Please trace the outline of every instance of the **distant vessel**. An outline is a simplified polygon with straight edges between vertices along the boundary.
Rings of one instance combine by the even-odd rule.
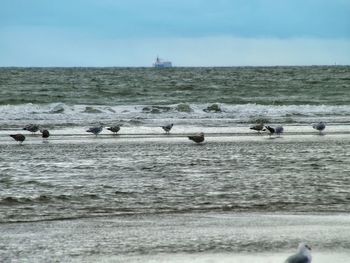
[[[168,68],[172,67],[172,63],[169,61],[164,61],[157,56],[156,60],[153,64],[153,67],[158,68]]]

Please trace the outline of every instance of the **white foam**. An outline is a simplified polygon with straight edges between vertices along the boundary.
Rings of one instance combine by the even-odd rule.
[[[212,125],[215,126],[226,123],[254,123],[261,120],[271,123],[309,123],[318,121],[322,121],[336,123],[349,123],[348,117],[350,114],[350,106],[346,105],[341,106],[331,105],[272,105],[242,104],[238,105],[218,104],[217,111],[204,111],[213,104],[200,104],[188,105],[191,110],[186,112],[178,111],[179,104],[167,105],[117,105],[113,106],[103,105],[69,105],[62,103],[54,103],[41,105],[28,103],[30,104],[12,105],[4,105],[0,106],[0,122],[4,123],[25,124],[23,123],[33,122],[58,125],[71,124],[75,124],[79,125],[88,123],[109,122],[117,122],[121,120],[128,121],[139,121],[142,123],[150,123],[171,122],[189,124],[200,124],[204,126]]]

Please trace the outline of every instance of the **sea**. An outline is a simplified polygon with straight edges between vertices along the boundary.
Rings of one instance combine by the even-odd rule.
[[[0,262],[230,262],[269,263],[282,262],[295,251],[299,243],[304,242],[312,247],[313,262],[350,263],[350,66],[328,66],[280,67],[175,68],[0,68]],[[270,134],[266,131],[259,132],[249,129],[260,122],[272,127],[283,126],[283,135]],[[39,132],[33,133],[22,129],[29,124],[35,124],[50,131],[50,137],[44,140]],[[187,137],[202,132],[206,140],[198,145]],[[20,133],[27,137],[21,145],[13,140],[9,135]],[[104,126],[103,131],[96,136],[85,131],[94,126]],[[327,126],[321,133],[313,128],[313,124],[324,122]],[[119,125],[121,130],[115,135],[106,128]],[[169,134],[165,133],[161,126],[174,124]]]

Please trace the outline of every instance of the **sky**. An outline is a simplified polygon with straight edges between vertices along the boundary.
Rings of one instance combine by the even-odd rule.
[[[99,67],[122,66],[151,66],[157,56],[171,61],[176,66],[263,66],[286,65],[350,65],[350,0],[0,0],[0,66],[95,66]]]

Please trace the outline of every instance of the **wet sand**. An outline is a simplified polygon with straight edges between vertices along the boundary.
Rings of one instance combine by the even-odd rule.
[[[267,132],[258,133],[249,129],[249,126],[223,127],[207,127],[185,126],[174,126],[170,134],[165,134],[163,130],[159,127],[122,127],[119,133],[115,134],[105,129],[97,136],[85,132],[86,128],[82,127],[74,127],[50,130],[51,135],[48,141],[54,143],[130,143],[136,142],[141,143],[145,142],[176,143],[182,142],[187,143],[193,143],[188,140],[187,136],[202,132],[205,134],[205,142],[247,142],[251,141],[262,142],[271,142],[275,139],[279,142],[306,142],[350,140],[350,126],[346,125],[335,125],[327,127],[323,133],[319,133],[310,126],[300,125],[293,125],[285,126],[285,132],[280,136],[269,136]],[[0,144],[17,144],[7,135],[19,133],[24,134],[26,137],[24,144],[34,144],[43,142],[40,133],[32,134],[28,132],[14,129],[4,129],[0,131]]]
[[[221,263],[282,263],[290,255],[287,253],[277,253],[243,254],[235,253],[229,254],[230,253],[213,254],[200,253],[196,254],[168,254],[153,256],[133,257],[102,259],[102,262],[132,262],[137,263],[141,262],[152,263]],[[328,263],[332,262],[341,263],[348,263],[350,255],[349,253],[330,253],[332,252],[326,253],[320,252],[313,256],[313,262],[322,263]]]
[[[38,222],[0,224],[0,256],[4,262],[152,262],[228,262],[273,263],[282,262],[286,257],[294,252],[297,245],[300,241],[306,241],[312,246],[313,262],[322,263],[330,262],[345,263],[350,257],[350,218],[347,214],[329,215],[304,215],[244,213],[192,213],[186,214],[141,215],[114,217],[91,218],[72,220],[42,221]]]

